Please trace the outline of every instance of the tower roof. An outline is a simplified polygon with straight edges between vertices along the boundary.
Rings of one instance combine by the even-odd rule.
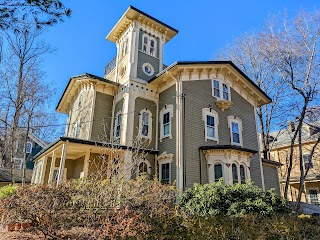
[[[155,18],[132,6],[129,6],[129,7],[126,11],[121,17],[106,37],[106,39],[112,42],[116,42],[117,40],[120,36],[134,20],[135,20],[144,24],[164,34],[165,34],[166,39],[166,43],[168,41],[175,36],[178,32],[179,31]]]

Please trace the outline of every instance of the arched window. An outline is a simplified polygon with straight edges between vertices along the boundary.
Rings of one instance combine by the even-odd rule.
[[[144,138],[151,139],[152,137],[152,115],[151,111],[147,109],[144,109],[140,111],[139,128],[139,132],[141,137]]]
[[[155,38],[150,36],[146,33],[144,33],[142,39],[142,51],[145,53],[154,57],[156,57],[156,50],[157,42]]]
[[[214,180],[215,182],[219,181],[219,179],[223,178],[223,168],[221,163],[215,163],[214,166]]]
[[[145,159],[146,160],[141,161],[138,166],[138,174],[140,175],[144,173],[149,174],[147,175],[151,175],[151,166],[149,161]]]
[[[120,54],[121,58],[125,56],[128,50],[128,39],[127,39],[122,43],[121,50],[121,56]]]
[[[83,96],[83,92],[81,92],[80,94],[79,92],[78,101],[78,108],[80,109],[82,106],[82,102],[83,98],[82,100]]]
[[[246,180],[246,174],[244,165],[240,165],[240,178],[241,184],[244,184]]]
[[[238,179],[238,169],[236,164],[232,164],[232,172],[233,184],[235,184],[239,182]]]

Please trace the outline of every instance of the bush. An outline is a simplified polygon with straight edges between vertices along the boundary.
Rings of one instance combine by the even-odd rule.
[[[257,213],[263,216],[268,216],[277,213],[289,213],[290,209],[282,198],[271,190],[264,191],[250,182],[244,184],[224,185],[222,181],[216,182],[218,183],[199,185],[201,184],[195,184],[194,187],[187,190],[178,198],[178,205],[188,214],[196,216],[206,217],[224,214],[228,216],[241,216],[249,214]]]
[[[18,186],[16,185],[6,185],[8,186],[1,187],[0,190],[0,200],[8,197],[15,193],[18,188]]]

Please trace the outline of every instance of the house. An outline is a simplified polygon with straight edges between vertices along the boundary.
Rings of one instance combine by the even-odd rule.
[[[65,179],[86,177],[96,170],[93,163],[104,149],[102,161],[113,161],[120,158],[111,156],[115,147],[121,153],[125,167],[132,162],[134,151],[146,152],[148,155],[140,159],[136,165],[137,171],[144,171],[151,175],[157,175],[161,182],[176,182],[177,188],[181,190],[192,187],[194,183],[214,182],[222,177],[226,184],[242,183],[247,179],[252,179],[255,184],[265,189],[264,171],[261,158],[258,153],[259,147],[255,111],[257,107],[271,102],[270,98],[236,66],[231,61],[179,61],[167,66],[163,64],[164,46],[178,33],[176,29],[135,8],[130,6],[111,30],[106,38],[117,45],[117,56],[106,66],[103,78],[86,73],[71,78],[56,108],[57,112],[67,114],[68,118],[65,136],[61,137],[35,156],[34,183],[48,183]],[[135,140],[138,137],[148,142],[148,146],[138,148]],[[124,176],[129,179],[136,175],[128,168]],[[278,173],[274,166],[264,170],[267,172]],[[273,185],[268,187],[279,188],[279,183]]]
[[[29,132],[28,136],[28,140],[24,149],[25,133],[25,129],[18,129],[18,137],[15,142],[14,147],[14,154],[13,159],[14,169],[13,173],[14,175],[14,179],[16,183],[22,183],[22,173],[21,169],[23,168],[24,150],[26,154],[26,182],[29,183],[31,182],[32,170],[34,165],[33,158],[36,154],[46,147],[46,143],[40,139],[31,132]],[[6,156],[5,150],[1,144],[0,150],[1,148],[0,155],[0,186],[7,185],[12,182],[11,175],[11,159]],[[2,145],[5,141],[0,141]]]
[[[302,150],[303,168],[304,172],[309,166],[309,169],[303,189],[302,198],[302,202],[310,203],[316,205],[320,205],[320,163],[320,146],[316,148],[312,158],[310,153],[319,136],[320,129],[317,124],[307,124],[303,123],[302,128]],[[282,164],[279,170],[280,181],[282,193],[284,193],[284,191],[289,163],[291,140],[293,136],[295,125],[293,122],[289,122],[287,129],[273,132],[270,134],[272,139],[270,155],[273,160]],[[289,201],[297,201],[300,184],[300,180],[299,145],[297,140],[293,150],[293,162],[289,185]]]

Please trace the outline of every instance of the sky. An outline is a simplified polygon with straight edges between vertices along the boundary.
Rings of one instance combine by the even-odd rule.
[[[237,37],[258,28],[273,14],[279,14],[286,11],[289,16],[295,16],[301,10],[313,11],[320,8],[320,1],[314,0],[232,0],[225,1],[209,0],[186,1],[178,0],[164,0],[160,1],[150,0],[94,0],[88,1],[80,0],[63,0],[64,4],[72,9],[72,16],[63,22],[49,28],[44,36],[44,40],[51,44],[56,50],[53,54],[45,56],[43,63],[43,69],[46,74],[47,81],[52,82],[56,89],[56,93],[51,103],[53,112],[71,76],[88,73],[103,77],[105,66],[116,56],[116,47],[114,43],[108,41],[105,37],[125,11],[131,5],[154,17],[180,31],[174,38],[167,43],[164,49],[164,63],[168,65],[176,61],[204,60],[214,60],[219,51]]]

